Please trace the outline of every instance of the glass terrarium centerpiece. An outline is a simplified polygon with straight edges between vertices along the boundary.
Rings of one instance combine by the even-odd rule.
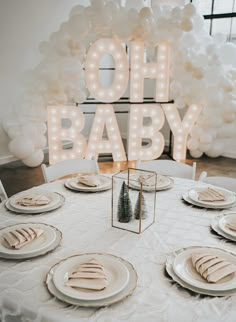
[[[141,233],[155,222],[156,196],[156,188],[157,176],[155,172],[130,168],[120,172],[112,177],[112,226],[118,228],[137,233]]]

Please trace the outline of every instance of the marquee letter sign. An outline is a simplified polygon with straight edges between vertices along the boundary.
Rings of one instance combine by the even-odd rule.
[[[145,58],[144,43],[140,41],[131,41],[130,65],[128,60],[128,56],[120,42],[114,39],[104,38],[96,41],[92,44],[87,54],[85,68],[87,87],[94,98],[100,102],[109,103],[119,100],[126,90],[129,79],[129,65],[130,67],[130,96],[131,102],[138,103],[143,102],[144,88],[144,78],[154,79],[156,83],[154,96],[155,102],[169,102],[169,80],[170,46],[167,42],[160,42],[157,47],[156,62],[146,63]],[[50,163],[55,163],[61,160],[77,158],[97,158],[100,153],[111,153],[114,161],[126,160],[126,156],[112,104],[98,104],[91,131],[88,144],[84,136],[80,133],[84,127],[85,122],[83,114],[79,107],[66,106],[48,107],[48,130]],[[128,142],[128,160],[151,160],[159,157],[164,149],[164,137],[159,131],[164,123],[164,111],[174,136],[174,147],[173,158],[179,160],[185,158],[187,137],[202,108],[197,105],[190,105],[182,121],[174,104],[135,104],[130,107]],[[106,54],[110,54],[115,61],[115,70],[113,84],[108,88],[102,85],[99,78],[99,69],[101,58]],[[63,150],[61,143],[65,140],[73,141],[73,149]],[[69,119],[72,125],[68,128],[62,127],[62,119]],[[103,138],[105,128],[107,133],[107,138]]]
[[[138,42],[131,42],[131,73],[130,96],[131,102],[143,102],[144,90],[144,79],[147,78],[152,79],[156,79],[155,102],[165,102],[169,100],[169,44],[163,42],[158,46],[157,53],[157,63],[144,63],[144,43],[140,41]]]
[[[190,106],[185,114],[182,123],[180,117],[175,104],[167,104],[162,106],[165,113],[169,124],[174,136],[174,145],[173,158],[176,160],[184,160],[186,157],[186,151],[187,137],[190,132],[193,125],[197,119],[203,107],[195,104]]]
[[[86,78],[87,86],[90,92],[98,101],[105,102],[113,102],[119,99],[124,93],[126,89],[128,83],[129,77],[129,71],[128,58],[126,53],[123,48],[119,42],[113,39],[100,39],[93,44],[90,48],[87,54],[86,65]],[[99,79],[99,64],[101,59],[104,54],[109,54],[114,58],[116,70],[113,83],[110,88],[106,88],[101,85]]]
[[[149,160],[157,158],[162,154],[164,147],[164,137],[159,131],[162,127],[164,123],[164,114],[160,106],[156,104],[151,105],[147,104],[141,105],[135,105],[131,106],[130,113],[129,131],[128,154],[128,160]],[[148,118],[151,124],[149,125],[144,125],[144,118]],[[148,139],[149,144],[142,147],[143,139]]]
[[[48,132],[49,160],[50,164],[56,163],[62,160],[79,158],[83,158],[85,153],[86,145],[86,138],[80,133],[83,128],[85,123],[84,116],[80,108],[73,106],[48,106]],[[69,141],[73,143],[72,149],[62,149],[62,141]],[[71,125],[68,129],[62,126],[62,119],[71,121]]]

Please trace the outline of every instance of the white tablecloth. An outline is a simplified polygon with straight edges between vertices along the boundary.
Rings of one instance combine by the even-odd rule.
[[[83,321],[110,322],[115,321],[143,322],[162,321],[185,322],[196,321],[200,322],[236,321],[236,297],[214,298],[194,295],[180,287],[165,275],[164,267],[168,254],[180,248],[196,245],[204,245],[220,247],[236,252],[236,245],[211,233],[209,223],[221,211],[201,209],[185,204],[181,199],[181,194],[199,183],[181,179],[176,179],[173,189],[157,192],[156,222],[141,235],[111,227],[111,190],[98,193],[78,193],[67,190],[61,181],[43,185],[41,188],[62,193],[65,197],[66,201],[63,207],[51,213],[39,215],[16,215],[9,212],[0,204],[0,228],[17,223],[26,222],[44,222],[55,226],[63,232],[63,240],[61,246],[48,255],[30,260],[20,261],[0,259],[0,317],[3,322],[18,321],[68,322]],[[139,278],[137,287],[133,294],[122,302],[101,309],[81,308],[64,304],[49,294],[45,285],[46,274],[53,264],[67,257],[82,252],[105,252],[120,256],[132,263],[137,270]]]

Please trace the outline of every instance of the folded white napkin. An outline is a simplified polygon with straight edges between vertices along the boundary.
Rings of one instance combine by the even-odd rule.
[[[10,248],[15,249],[19,249],[21,248],[30,242],[34,240],[40,236],[44,233],[44,230],[41,228],[37,228],[27,227],[25,228],[21,227],[23,228],[18,228],[16,229],[3,234],[3,238],[5,239],[8,244]]]
[[[227,276],[235,272],[236,272],[236,266],[231,263],[223,258],[219,257],[220,256],[204,253],[192,253],[192,262],[194,267],[199,274],[205,279],[209,282],[214,283],[215,283]]]
[[[226,199],[225,195],[217,190],[209,187],[208,188],[201,190],[198,194],[198,200],[203,201],[213,202],[216,201],[225,201]]]
[[[155,181],[158,185],[160,183],[164,183],[166,180],[166,178],[160,175],[156,175],[158,176],[156,178],[155,175],[151,174],[152,175],[140,175],[139,177],[139,181],[141,184],[142,182],[144,186],[151,187],[155,186]]]
[[[233,223],[227,223],[226,222],[225,227],[236,232],[236,222],[235,224]]]
[[[46,205],[50,203],[50,199],[47,197],[43,195],[35,195],[31,194],[33,195],[28,195],[24,197],[20,198],[16,200],[16,203],[22,206],[42,206]]]
[[[65,284],[67,286],[78,288],[91,290],[98,291],[102,290],[108,286],[108,283],[106,275],[103,267],[96,259],[92,259],[88,261],[88,262],[80,264],[78,268],[71,273],[68,280]]]
[[[81,176],[80,178],[79,176],[78,183],[91,187],[99,187],[101,184],[101,179],[99,177],[95,176]]]

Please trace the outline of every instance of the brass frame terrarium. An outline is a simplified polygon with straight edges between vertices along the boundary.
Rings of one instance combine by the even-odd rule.
[[[156,192],[157,176],[156,172],[133,168],[129,168],[120,172],[112,176],[112,210],[111,223],[113,227],[121,229],[140,234],[153,224],[155,222],[156,202]]]

